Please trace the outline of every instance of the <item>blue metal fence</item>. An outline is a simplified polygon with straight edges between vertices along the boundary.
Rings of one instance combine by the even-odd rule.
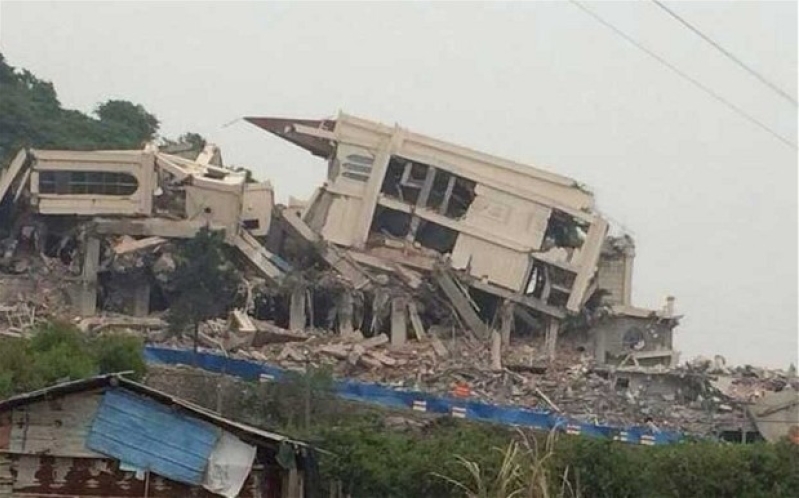
[[[636,444],[653,445],[674,443],[682,439],[682,434],[673,431],[653,430],[644,426],[617,427],[580,422],[550,411],[498,405],[447,397],[443,397],[417,391],[400,390],[377,384],[343,380],[335,382],[334,389],[338,396],[348,400],[371,403],[392,408],[411,409],[430,413],[447,414],[455,417],[544,430],[554,430],[593,437],[611,438],[619,441]],[[152,363],[179,364],[194,366],[211,372],[222,373],[253,381],[282,381],[288,372],[281,368],[261,363],[229,358],[211,353],[196,353],[192,351],[146,346],[145,351],[145,360]]]

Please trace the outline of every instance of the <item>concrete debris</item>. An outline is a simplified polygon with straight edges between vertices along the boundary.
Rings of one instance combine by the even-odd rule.
[[[620,424],[644,423],[696,433],[746,432],[751,425],[743,407],[789,385],[796,378],[759,369],[730,367],[723,358],[697,359],[680,366],[672,335],[680,320],[673,296],[655,311],[631,304],[635,243],[631,237],[610,235],[607,221],[594,209],[594,195],[573,179],[342,113],[333,119],[315,121],[274,118],[244,119],[328,161],[327,178],[311,198],[276,207],[271,182],[253,182],[243,171],[223,165],[218,147],[191,154],[149,145],[142,150],[93,152],[22,150],[0,175],[0,206],[11,214],[0,222],[0,330],[2,337],[24,337],[38,322],[54,318],[72,320],[88,333],[122,330],[143,335],[150,342],[181,348],[194,348],[193,338],[169,333],[164,318],[169,312],[172,280],[182,242],[205,227],[222,233],[243,279],[235,309],[200,325],[196,345],[232,356],[298,369],[327,365],[338,375],[409,389],[552,410],[586,421]]]
[[[82,319],[76,324],[81,331],[89,333],[98,333],[105,329],[118,329],[122,328],[127,329],[160,330],[167,328],[167,323],[160,318],[154,317],[109,316],[96,317],[90,317]]]

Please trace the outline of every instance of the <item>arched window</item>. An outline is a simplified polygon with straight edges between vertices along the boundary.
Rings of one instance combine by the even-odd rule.
[[[644,333],[640,328],[636,327],[632,327],[624,333],[622,341],[625,349],[634,350],[640,350],[645,347],[645,337]]]
[[[132,175],[126,173],[114,172],[86,171],[40,171],[39,176],[39,192],[43,194],[76,195],[84,195],[128,196],[135,193],[139,186],[137,179]]]

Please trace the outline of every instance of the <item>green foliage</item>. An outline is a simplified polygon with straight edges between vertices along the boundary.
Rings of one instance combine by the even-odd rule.
[[[164,137],[161,137],[159,145],[165,152],[172,153],[176,150],[183,152],[189,150],[199,154],[208,142],[201,134],[193,132],[187,132],[182,135],[176,140]]]
[[[342,400],[331,395],[329,373],[320,369],[309,376],[297,375],[284,384],[249,382],[192,372],[188,379],[204,379],[185,393],[196,393],[189,399],[206,407],[221,410],[221,415],[311,442],[324,451],[319,458],[323,481],[340,481],[352,498],[395,498],[416,497],[461,498],[471,495],[503,498],[520,488],[520,497],[641,498],[698,498],[703,497],[786,498],[799,496],[799,446],[787,443],[738,445],[702,442],[650,447],[575,436],[552,437],[545,433],[522,433],[509,427],[415,413],[407,410],[397,411]],[[304,425],[305,396],[303,392],[311,384],[311,424]],[[179,382],[171,370],[163,382]]]
[[[235,269],[225,255],[224,238],[223,233],[204,228],[199,231],[195,237],[185,242],[179,249],[176,255],[176,267],[173,277],[172,287],[174,295],[170,300],[171,304],[168,316],[170,327],[174,332],[180,332],[193,325],[196,333],[198,324],[202,321],[219,316],[228,311],[232,305],[237,293],[239,280]]]
[[[785,443],[775,445],[764,443],[745,445],[721,444],[708,441],[653,447],[633,447],[606,441],[583,438],[574,438],[559,448],[558,457],[561,466],[568,463],[580,477],[580,486],[584,496],[600,498],[635,498],[643,496],[654,498],[687,498],[720,497],[774,498],[799,496],[799,447]]]
[[[466,494],[467,498],[550,498],[576,498],[580,496],[579,490],[574,489],[568,479],[569,471],[568,467],[557,479],[552,474],[552,467],[548,462],[554,455],[557,432],[552,431],[542,445],[535,436],[531,436],[520,430],[518,439],[512,440],[503,448],[494,448],[501,455],[501,462],[495,474],[487,474],[477,462],[456,455],[456,458],[469,474],[469,481],[463,482],[448,476],[438,475]]]
[[[197,133],[192,132],[188,132],[178,137],[178,143],[186,143],[191,145],[193,150],[201,150],[205,147],[207,142],[204,137]]]
[[[32,363],[32,353],[27,343],[24,339],[15,339],[3,339],[0,343],[0,398],[5,397],[15,392],[19,392],[40,387],[36,374],[31,367]]]
[[[92,352],[100,373],[109,373],[127,371],[133,371],[131,378],[138,379],[142,378],[146,372],[146,365],[142,353],[144,341],[140,338],[133,335],[102,335],[92,342]]]
[[[30,340],[20,339],[5,339],[0,342],[0,397],[41,388],[59,381],[69,379],[74,380],[98,374],[122,371],[134,371],[133,378],[141,378],[146,370],[142,356],[143,341],[131,336],[109,335],[98,338],[89,338],[69,324],[54,322],[37,327]]]
[[[156,117],[149,113],[140,105],[134,104],[130,102],[121,100],[110,100],[97,106],[96,113],[101,122],[118,126],[120,130],[124,130],[129,133],[128,140],[148,141],[153,139],[158,131],[159,123]]]
[[[497,474],[501,464],[500,455],[492,449],[506,444],[511,438],[504,429],[458,422],[451,419],[441,419],[430,426],[421,434],[401,433],[386,427],[380,418],[358,420],[352,425],[341,424],[320,429],[318,435],[321,447],[336,455],[324,457],[322,466],[325,477],[340,479],[353,497],[366,497],[403,498],[409,496],[434,496],[438,497],[461,496],[454,486],[436,475],[445,475],[456,481],[466,482],[471,478],[468,469],[458,463],[454,455],[459,455],[480,467],[488,474]]]
[[[26,70],[18,70],[8,64],[0,52],[0,142],[0,166],[5,165],[20,148],[29,147],[81,150],[102,149],[128,149],[139,148],[143,142],[153,138],[158,129],[158,120],[138,105],[118,100],[109,101],[97,107],[99,120],[77,111],[62,108],[52,83],[41,80]]]
[[[511,496],[529,497],[636,498],[704,498],[708,497],[791,498],[799,495],[799,447],[790,443],[737,445],[706,442],[653,447],[644,447],[582,437],[563,437],[555,441],[542,434],[538,438],[522,437],[507,428],[442,418],[419,432],[400,432],[387,428],[381,416],[340,418],[333,424],[315,426],[313,440],[335,456],[323,455],[322,469],[325,479],[340,479],[354,498],[379,496],[387,498],[413,496],[507,498]]]

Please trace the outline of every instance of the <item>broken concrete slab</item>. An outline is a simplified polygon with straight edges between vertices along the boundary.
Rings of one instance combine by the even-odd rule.
[[[167,239],[160,237],[148,237],[138,240],[128,236],[124,236],[118,244],[114,245],[113,250],[115,254],[120,255],[129,253],[145,249],[149,249],[157,247],[166,243]]]
[[[304,342],[310,337],[308,334],[295,332],[281,328],[271,323],[250,318],[250,320],[255,326],[257,330],[253,339],[252,346],[259,348],[269,344],[276,344],[292,342]]]
[[[440,358],[445,358],[449,356],[449,351],[439,338],[433,335],[430,340],[430,341],[435,352]]]
[[[76,326],[83,332],[97,333],[103,330],[111,328],[144,329],[151,329],[156,330],[168,328],[168,323],[161,318],[153,317],[110,316],[95,316],[81,319]]]
[[[368,350],[368,349],[386,344],[391,340],[386,335],[381,333],[377,335],[370,338],[366,339],[360,343],[361,347]]]

